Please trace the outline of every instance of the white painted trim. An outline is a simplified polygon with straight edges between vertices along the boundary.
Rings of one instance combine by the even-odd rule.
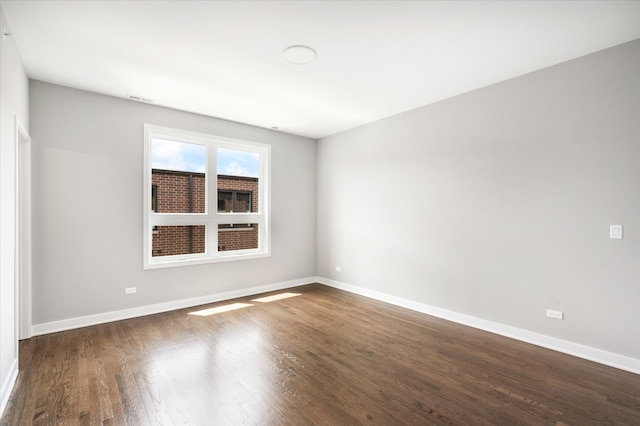
[[[238,290],[179,300],[174,301],[103,313],[33,325],[32,330],[34,336],[57,332],[116,321],[181,309],[242,297],[250,296],[267,292],[275,291],[308,284],[315,282],[315,277],[305,278],[254,287]]]
[[[461,324],[553,350],[637,374],[640,374],[640,360],[626,356],[549,336],[463,314],[372,290],[316,276],[316,282],[332,287],[398,306],[444,319]]]
[[[271,145],[267,144],[153,125],[144,123],[143,130],[144,135],[143,216],[143,269],[152,269],[184,266],[220,262],[253,259],[271,256],[270,228],[271,224],[270,182],[271,178]],[[152,179],[151,156],[151,143],[154,138],[207,146],[207,195],[207,213],[154,213],[151,209],[151,187]],[[244,213],[217,213],[217,148],[224,148],[255,153],[259,154],[260,169],[258,179],[258,212]],[[152,256],[152,226],[173,226],[206,225],[206,249],[204,253],[163,256]],[[218,251],[218,224],[253,223],[258,224],[258,247],[254,249],[227,251]]]
[[[26,339],[31,337],[32,317],[32,214],[31,191],[31,137],[21,124],[16,115],[15,120],[16,173],[16,270],[16,323],[18,340]],[[16,359],[18,355],[16,346]]]
[[[6,381],[2,385],[0,392],[0,417],[1,417],[5,409],[8,402],[15,383],[18,376],[18,360],[15,358],[8,372]]]

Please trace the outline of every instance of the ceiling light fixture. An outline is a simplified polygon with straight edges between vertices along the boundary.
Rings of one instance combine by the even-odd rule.
[[[294,45],[285,49],[283,53],[285,57],[290,63],[298,65],[302,65],[311,63],[317,57],[317,53],[311,48],[307,46],[299,45]]]

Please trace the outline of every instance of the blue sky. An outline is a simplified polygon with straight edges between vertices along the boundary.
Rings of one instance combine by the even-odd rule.
[[[218,148],[217,163],[218,174],[237,176],[259,177],[259,157],[258,153],[220,148]]]
[[[205,173],[206,169],[206,145],[178,142],[154,138],[151,142],[151,167],[159,169]],[[240,176],[259,177],[259,157],[257,153],[228,149],[218,148],[217,163],[218,174]]]

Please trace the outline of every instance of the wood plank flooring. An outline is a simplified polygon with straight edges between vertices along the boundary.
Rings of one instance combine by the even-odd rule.
[[[405,425],[640,425],[640,376],[470,328],[313,283],[287,291],[301,295],[268,303],[252,302],[253,297],[31,338],[20,343],[20,374],[0,425],[227,425],[248,424],[271,425]],[[236,302],[249,303],[253,306],[204,317],[188,314],[197,310]]]

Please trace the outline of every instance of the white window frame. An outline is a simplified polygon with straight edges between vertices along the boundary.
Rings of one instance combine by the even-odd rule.
[[[144,235],[143,250],[144,260],[143,265],[144,269],[150,269],[259,258],[271,256],[270,227],[270,169],[271,147],[265,144],[146,124],[144,128],[144,176],[143,217]],[[156,213],[151,210],[152,177],[151,158],[151,139],[161,139],[207,146],[206,185],[206,202],[205,213]],[[218,189],[217,184],[217,148],[224,148],[258,153],[260,170],[258,178],[258,212],[217,212]],[[206,241],[204,253],[162,256],[152,256],[152,239],[154,226],[188,226],[191,225],[206,225]],[[258,223],[258,248],[253,249],[226,251],[218,251],[218,224],[244,224],[246,223]]]

